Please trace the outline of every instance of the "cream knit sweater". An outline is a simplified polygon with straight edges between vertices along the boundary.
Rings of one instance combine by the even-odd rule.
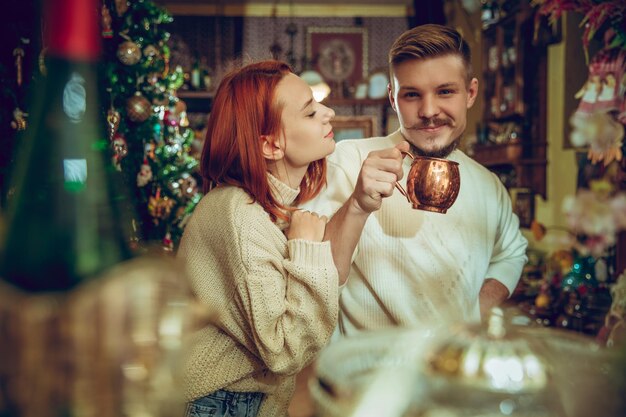
[[[313,242],[302,240],[287,240],[283,232],[285,224],[275,225],[260,205],[251,203],[251,197],[239,187],[223,186],[210,191],[197,206],[185,230],[177,255],[185,264],[192,287],[199,300],[218,314],[215,323],[200,330],[189,340],[185,366],[185,391],[188,400],[199,398],[219,389],[240,392],[262,392],[266,394],[259,413],[260,417],[285,417],[294,388],[296,373],[313,360],[315,356],[326,344],[335,328],[338,314],[338,274],[332,258],[329,242]],[[300,192],[290,188],[270,175],[270,183],[276,196],[289,206]]]
[[[380,209],[368,218],[359,242],[348,281],[341,291],[339,328],[345,335],[360,330],[381,328],[398,325],[429,326],[480,320],[478,295],[485,278],[493,278],[503,283],[512,294],[526,260],[525,252],[527,241],[520,232],[518,218],[512,213],[510,199],[506,190],[495,175],[460,151],[456,149],[448,158],[459,163],[461,182],[460,192],[453,206],[444,214],[415,210],[398,191],[384,200]],[[353,191],[362,163],[371,151],[392,147],[404,140],[398,131],[386,137],[341,141],[329,159],[328,185],[318,198],[305,206],[321,214],[332,215]],[[405,177],[400,181],[405,188],[411,161],[407,156],[404,162]]]

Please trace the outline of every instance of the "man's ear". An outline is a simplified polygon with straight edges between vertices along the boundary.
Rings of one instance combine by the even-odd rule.
[[[397,112],[394,96],[393,88],[392,87],[391,82],[387,84],[388,96],[392,109]]]
[[[283,158],[285,152],[282,150],[279,138],[274,136],[268,135],[261,135],[260,139],[262,143],[262,153],[264,158],[275,161]]]

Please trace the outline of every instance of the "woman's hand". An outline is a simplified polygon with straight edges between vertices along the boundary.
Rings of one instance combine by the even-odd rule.
[[[287,240],[297,239],[301,239],[318,242],[322,241],[324,236],[327,220],[327,216],[320,216],[316,213],[303,210],[297,210],[292,213],[290,226],[286,232]]]

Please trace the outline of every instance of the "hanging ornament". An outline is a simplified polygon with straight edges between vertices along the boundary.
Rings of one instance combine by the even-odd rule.
[[[179,180],[180,188],[182,195],[186,198],[191,198],[198,193],[198,187],[196,179],[188,173],[184,173],[182,178]]]
[[[101,31],[102,37],[108,39],[113,37],[113,31],[111,26],[112,22],[112,18],[109,10],[107,6],[103,4],[101,10],[102,32]]]
[[[145,145],[145,155],[146,157],[152,159],[150,160],[155,160],[156,156],[155,152],[156,148],[156,144],[152,142],[151,142]]]
[[[26,119],[27,115],[29,114],[24,112],[19,108],[15,108],[13,112],[13,119],[10,124],[10,126],[14,129],[19,131],[21,130],[25,130],[27,126]]]
[[[112,144],[113,152],[113,158],[112,156],[113,163],[116,168],[121,171],[121,160],[128,155],[128,147],[126,139],[121,134],[117,133],[113,138]]]
[[[113,138],[118,129],[121,117],[119,112],[117,111],[111,106],[107,113],[107,121],[109,137],[110,140],[113,140]]]
[[[139,91],[133,96],[128,99],[126,108],[129,119],[135,122],[143,122],[149,118],[151,113],[151,104]]]
[[[193,198],[198,192],[198,186],[196,180],[190,173],[184,172],[179,179],[170,183],[170,189],[174,195],[188,199]]]
[[[147,45],[143,50],[143,55],[150,60],[154,59],[154,58],[159,56],[158,49],[153,45]]]
[[[187,110],[187,107],[185,102],[179,99],[178,99],[174,107],[175,112],[178,118],[178,122],[179,126],[183,127],[187,127],[189,126],[189,122],[186,110]]]
[[[128,40],[121,43],[118,48],[117,52],[117,56],[120,61],[124,64],[130,66],[137,64],[140,60],[142,56],[141,50],[137,44],[129,40]]]
[[[13,56],[15,57],[16,77],[16,82],[18,87],[21,86],[22,82],[22,68],[23,58],[25,53],[23,48],[19,47],[18,47],[13,50]]]
[[[154,86],[159,80],[159,74],[155,72],[151,73],[149,73],[146,80],[149,85]]]
[[[46,58],[47,54],[47,47],[44,47],[40,52],[38,58],[38,67],[40,72],[44,77],[47,76]]]
[[[169,252],[173,251],[174,247],[173,241],[171,237],[171,233],[169,232],[167,232],[164,237],[162,242],[163,244],[163,248],[164,250]]]
[[[157,226],[160,221],[170,216],[172,208],[175,202],[167,197],[168,196],[161,197],[161,190],[157,188],[156,194],[149,198],[148,206],[148,210],[149,214],[153,217],[153,221]]]
[[[128,4],[127,0],[115,0],[115,7],[118,17],[121,17],[128,9]]]
[[[139,187],[143,187],[149,183],[153,177],[152,169],[147,159],[148,158],[144,158],[143,164],[141,165],[139,173],[137,175],[137,184]]]
[[[174,108],[170,107],[168,107],[168,108],[164,110],[163,117],[164,122],[169,126],[173,126],[174,127],[178,126],[178,120],[177,115]]]

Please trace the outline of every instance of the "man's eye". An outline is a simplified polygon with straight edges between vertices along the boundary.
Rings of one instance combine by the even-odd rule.
[[[441,90],[440,93],[442,95],[449,95],[454,93],[455,91],[451,89],[443,89],[445,90]]]
[[[404,97],[409,98],[414,98],[419,96],[418,93],[414,92],[408,92],[404,94]]]

